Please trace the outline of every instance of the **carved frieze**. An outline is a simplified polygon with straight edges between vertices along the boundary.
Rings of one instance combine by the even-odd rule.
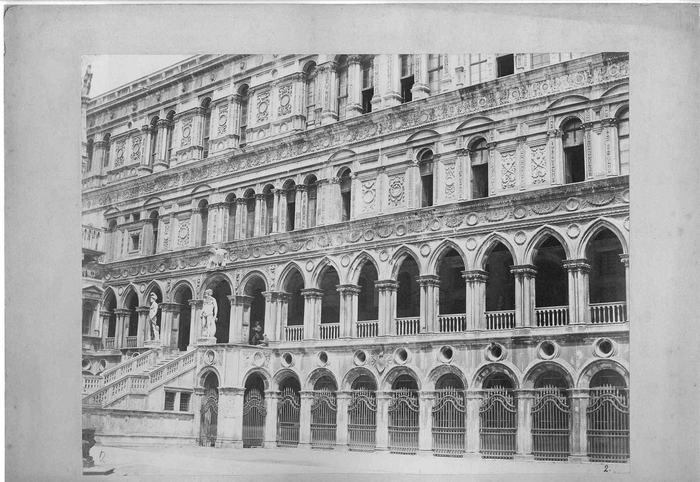
[[[515,152],[501,153],[501,186],[503,190],[514,189],[516,186],[516,169]]]
[[[531,148],[530,158],[531,160],[531,169],[532,183],[535,185],[545,183],[547,174],[547,163],[545,146],[535,148]]]

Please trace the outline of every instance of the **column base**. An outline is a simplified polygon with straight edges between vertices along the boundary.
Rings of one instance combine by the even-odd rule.
[[[570,463],[575,463],[577,464],[590,462],[589,457],[586,455],[578,454],[580,455],[570,455],[568,459],[569,464]]]
[[[311,450],[311,448],[312,448],[310,443],[302,443],[300,442],[297,447],[298,449],[307,450]]]
[[[419,449],[419,450],[416,454],[417,456],[424,457],[431,457],[433,456],[433,452],[432,449]]]
[[[349,450],[349,446],[347,445],[336,445],[334,448],[335,451],[340,452],[348,452]]]
[[[514,459],[516,461],[525,462],[530,461],[534,461],[534,456],[531,454],[515,454]]]

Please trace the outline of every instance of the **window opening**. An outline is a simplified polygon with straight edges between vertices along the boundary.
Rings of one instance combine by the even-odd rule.
[[[497,58],[498,77],[502,77],[514,74],[514,57],[513,53],[508,55],[502,56]]]
[[[415,82],[415,75],[414,70],[413,55],[400,55],[401,67],[401,90],[402,102],[406,103],[412,101],[412,88]]]

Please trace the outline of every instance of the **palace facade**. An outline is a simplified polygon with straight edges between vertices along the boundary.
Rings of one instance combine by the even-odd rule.
[[[211,446],[264,446],[566,461],[627,462],[629,455],[629,61],[626,53],[320,55],[199,55],[94,98],[82,97],[85,127],[83,166],[83,422],[102,444],[190,443]],[[216,303],[215,333],[204,329],[208,289]]]

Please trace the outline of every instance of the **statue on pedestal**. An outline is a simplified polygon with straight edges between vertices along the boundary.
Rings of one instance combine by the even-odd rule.
[[[215,298],[213,298],[211,289],[207,289],[204,294],[204,298],[201,315],[202,325],[201,329],[203,337],[214,338],[216,331],[216,324],[218,312],[218,306]]]
[[[150,306],[148,315],[149,331],[149,336],[151,341],[160,341],[160,335],[159,328],[157,325],[157,313],[159,308],[159,304],[157,302],[157,297],[155,293],[151,293],[149,297],[150,301]]]

